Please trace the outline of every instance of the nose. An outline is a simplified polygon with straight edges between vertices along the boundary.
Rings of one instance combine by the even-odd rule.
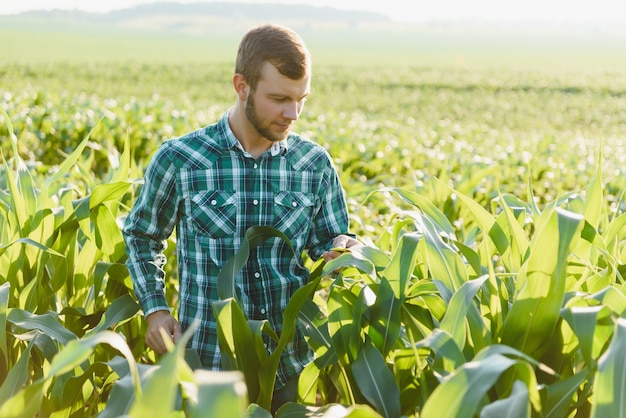
[[[302,109],[299,102],[295,101],[290,101],[286,106],[283,112],[283,117],[290,120],[295,121],[297,120]]]

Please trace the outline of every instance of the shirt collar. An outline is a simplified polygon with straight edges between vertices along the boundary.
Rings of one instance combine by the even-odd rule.
[[[228,119],[228,112],[225,112],[218,122],[219,130],[223,135],[220,139],[221,144],[229,149],[235,147],[244,152],[246,152],[237,138],[232,131]],[[276,156],[288,150],[288,139],[276,142],[273,142],[269,150],[272,156]]]

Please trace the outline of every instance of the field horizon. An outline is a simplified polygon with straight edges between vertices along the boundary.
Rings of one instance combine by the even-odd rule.
[[[101,14],[54,11],[0,16],[0,63],[72,62],[76,63],[133,61],[159,63],[186,62],[233,63],[237,44],[247,29],[256,24],[269,21],[290,26],[300,33],[312,51],[315,63],[326,65],[367,65],[378,66],[552,68],[556,69],[589,68],[620,68],[626,65],[626,32],[617,25],[584,24],[532,21],[507,22],[471,21],[441,21],[416,24],[394,22],[381,15],[293,5],[279,14],[269,5],[259,5],[255,9],[239,8],[234,3],[225,9],[197,11],[178,5],[175,12],[164,8],[168,2]]]

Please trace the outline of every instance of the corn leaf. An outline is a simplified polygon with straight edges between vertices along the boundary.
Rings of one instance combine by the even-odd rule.
[[[196,370],[194,373],[194,379],[197,389],[197,402],[190,402],[186,416],[193,418],[207,418],[218,417],[247,418],[246,410],[248,405],[246,387],[243,376],[240,372],[236,371],[226,372],[218,372],[203,370]]]
[[[374,408],[386,418],[392,418],[401,416],[400,396],[400,392],[393,375],[389,369],[381,353],[370,343],[366,341],[351,367],[358,387],[360,391]]]
[[[43,398],[43,393],[45,382],[44,380],[39,380],[32,384],[24,386],[23,389],[7,400],[0,408],[0,416],[4,418],[31,418],[39,415],[38,412],[40,410]]]
[[[258,372],[262,359],[254,348],[256,344],[244,313],[241,308],[232,297],[230,299],[215,301],[213,305],[218,327],[218,338],[223,359],[222,360],[226,370],[240,370],[244,375],[248,389],[249,396],[252,401],[256,401],[260,390]],[[264,353],[266,358],[268,353]]]
[[[420,416],[426,418],[446,417],[465,418],[470,418],[474,417],[485,395],[505,371],[515,365],[516,361],[496,353],[481,361],[475,361],[463,364],[456,372],[444,380],[433,392],[426,402]]]
[[[76,335],[64,327],[61,323],[57,321],[56,317],[53,313],[49,313],[38,315],[22,309],[13,308],[9,312],[7,319],[9,322],[16,326],[26,330],[39,330],[63,344],[66,345],[77,339]]]
[[[560,418],[568,415],[571,409],[577,400],[577,392],[581,386],[589,379],[589,370],[586,368],[572,376],[558,381],[552,384],[547,387],[547,394],[543,409],[545,418]]]
[[[0,384],[0,406],[21,390],[28,380],[30,355],[34,343],[31,341],[22,353],[17,361],[8,372],[8,374],[3,379],[2,384]]]
[[[8,281],[0,285],[0,330],[3,330],[0,333],[0,371],[6,372],[8,368],[9,353],[7,347],[6,328],[7,330],[7,313],[9,300],[10,284]],[[4,379],[0,378],[0,386]],[[4,377],[6,374],[3,374]]]
[[[400,238],[399,244],[390,262],[383,271],[382,275],[389,283],[396,299],[403,301],[414,270],[418,252],[417,248],[422,235],[407,233]]]
[[[379,285],[375,303],[370,309],[370,325],[368,333],[373,343],[385,358],[397,341],[401,330],[401,311],[402,301],[396,297],[392,288],[387,279],[383,277]]]
[[[522,268],[517,282],[515,299],[506,317],[503,328],[502,342],[528,354],[533,355],[545,350],[545,342],[550,338],[559,318],[560,310],[564,301],[567,261],[570,252],[575,243],[583,222],[581,216],[556,208],[533,239],[529,257]]]
[[[598,367],[595,377],[594,391],[592,397],[592,403],[591,418],[618,417],[622,417],[626,416],[626,397],[623,396],[626,391],[626,359],[624,355],[626,351],[626,319],[618,317],[613,338],[607,350],[600,358],[598,362]]]
[[[286,346],[295,338],[298,315],[306,301],[311,299],[319,284],[321,277],[317,277],[299,289],[293,294],[288,303],[283,314],[283,326],[277,346],[271,354],[267,358],[263,359],[259,371],[260,391],[257,403],[262,407],[268,410],[270,409],[271,400],[280,359]]]
[[[96,128],[99,122],[94,125],[94,126],[91,130],[74,150],[63,162],[54,173],[46,178],[43,183],[43,190],[47,192],[50,191],[50,187],[61,178],[64,176],[74,167],[83,151],[89,141],[91,135]]]
[[[489,277],[485,275],[480,278],[464,283],[458,291],[454,293],[448,305],[448,309],[443,319],[440,324],[440,329],[449,333],[454,340],[457,346],[461,348],[465,346],[466,332],[466,319],[468,312],[473,306],[473,300],[477,292]]]
[[[197,328],[197,322],[194,322],[183,334],[175,346],[168,347],[168,351],[160,360],[158,366],[143,382],[143,391],[136,391],[136,396],[128,414],[130,418],[157,417],[164,417],[171,416],[174,410],[179,380],[181,375],[190,374],[189,366],[184,361],[185,346]],[[164,340],[169,341],[166,337]]]
[[[519,380],[514,382],[512,391],[510,396],[504,399],[498,400],[484,407],[481,411],[480,418],[500,418],[504,417],[511,418],[531,418],[531,409],[529,405],[529,392],[527,386]]]
[[[425,217],[421,217],[418,221],[423,231],[427,257],[428,267],[434,280],[443,284],[448,292],[452,293],[459,289],[468,279],[467,270],[465,264],[458,253],[448,244],[442,240],[440,232],[429,218]]]

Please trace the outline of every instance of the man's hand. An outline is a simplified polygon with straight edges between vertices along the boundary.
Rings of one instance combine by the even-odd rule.
[[[151,313],[146,318],[148,326],[145,341],[148,347],[149,347],[159,354],[163,354],[168,350],[163,339],[160,329],[163,329],[173,342],[176,343],[181,336],[182,330],[178,321],[171,315],[169,311],[162,310]]]
[[[359,246],[363,245],[359,241],[346,235],[338,235],[333,241],[333,249],[323,253],[322,256],[326,262],[327,262],[336,258],[343,252],[353,247]]]

